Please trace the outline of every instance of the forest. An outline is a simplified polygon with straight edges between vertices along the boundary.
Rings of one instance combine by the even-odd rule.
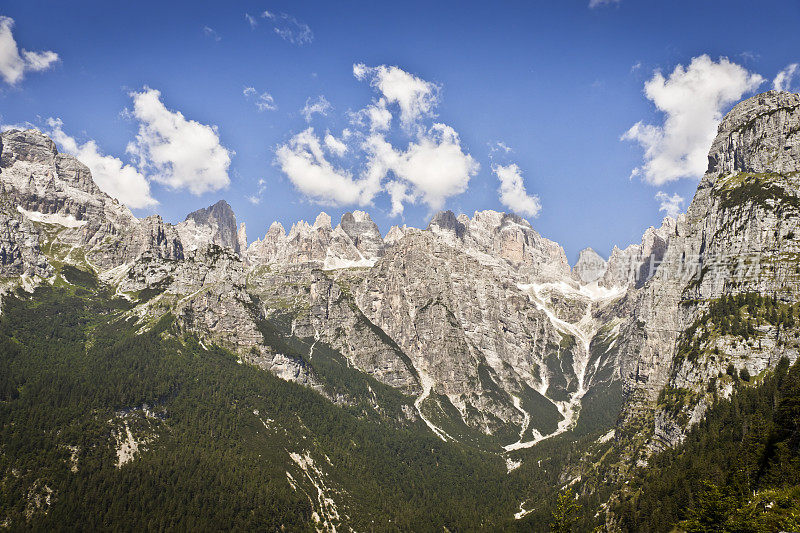
[[[800,363],[791,364],[784,357],[773,372],[768,372],[756,383],[741,382],[730,398],[718,400],[709,410],[704,420],[696,425],[681,445],[652,457],[647,467],[638,471],[613,508],[624,531],[671,531],[675,528],[689,532],[767,532],[800,530],[800,430]]]
[[[57,283],[3,298],[0,333],[0,524],[11,530],[185,530],[310,531],[318,528],[322,506],[332,500],[340,524],[371,531],[592,531],[603,521],[597,510],[612,496],[612,511],[622,531],[774,531],[800,528],[800,489],[791,482],[800,476],[800,367],[783,360],[773,373],[741,380],[730,400],[719,399],[680,447],[657,455],[626,484],[608,477],[605,468],[618,453],[612,441],[599,440],[615,423],[622,395],[617,381],[586,396],[580,422],[570,431],[509,456],[521,465],[509,473],[503,455],[436,438],[421,421],[399,421],[396,413],[411,399],[348,367],[340,354],[323,344],[308,363],[331,391],[349,388],[355,401],[337,406],[316,391],[280,379],[256,367],[241,363],[237,354],[178,331],[170,314],[146,326],[127,314],[134,304],[115,296],[87,272],[64,265]],[[752,306],[760,320],[790,321],[795,313],[766,299],[717,302],[710,313],[721,316]],[[267,342],[287,351],[308,352],[305,341],[284,335],[280,321],[261,324]],[[370,411],[357,399],[369,390],[381,407]],[[313,463],[314,469],[301,466],[300,456]],[[512,518],[524,507],[523,519]]]

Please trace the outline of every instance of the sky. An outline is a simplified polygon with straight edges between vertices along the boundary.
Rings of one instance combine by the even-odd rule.
[[[249,241],[262,237],[274,220],[289,229],[296,220],[313,221],[321,210],[337,221],[345,211],[367,210],[385,234],[395,224],[425,227],[434,213],[443,209],[466,214],[489,208],[525,216],[539,233],[562,244],[571,263],[587,245],[607,257],[613,247],[639,242],[644,229],[686,209],[706,165],[706,155],[720,119],[738,101],[768,89],[800,91],[800,3],[795,1],[679,0],[585,0],[498,2],[400,2],[140,1],[135,2],[6,0],[0,5],[0,126],[40,129],[89,166],[99,187],[127,204],[139,218],[158,212],[168,222],[179,222],[190,212],[225,198],[247,227]]]

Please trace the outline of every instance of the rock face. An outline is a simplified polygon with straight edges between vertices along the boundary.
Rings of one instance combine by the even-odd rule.
[[[301,221],[293,225],[287,236],[281,223],[273,223],[263,240],[256,240],[247,250],[248,260],[253,264],[304,264],[329,270],[342,268],[371,267],[383,253],[384,245],[377,227],[367,213],[357,211],[353,213],[345,213],[340,224],[332,228],[330,215],[321,212],[312,226],[305,221]]]
[[[246,250],[246,234],[243,225],[238,229],[235,215],[230,205],[225,200],[221,200],[212,206],[195,211],[186,216],[185,221],[176,225],[176,229],[186,250],[191,251],[213,244],[225,248],[229,248],[238,254]]]
[[[58,153],[52,140],[35,130],[20,131],[12,130],[0,134],[0,176],[1,192],[33,221],[51,221],[70,229],[61,238],[90,248],[107,238],[113,238],[138,221],[128,209],[101,191],[95,184],[87,167],[71,156]]]
[[[52,269],[40,247],[42,237],[39,231],[32,222],[20,214],[9,209],[2,209],[0,213],[0,278],[11,278],[24,275],[30,277],[46,277],[52,274]]]
[[[800,153],[800,102],[795,94],[769,92],[738,104],[723,121],[709,156],[709,168],[687,213],[644,232],[641,243],[614,249],[607,262],[590,248],[583,251],[572,269],[560,245],[541,236],[524,218],[494,211],[478,211],[472,217],[447,211],[435,214],[426,229],[395,226],[384,237],[366,212],[345,213],[336,227],[324,212],[311,224],[300,220],[287,232],[278,222],[248,247],[245,229],[225,201],[195,212],[174,227],[155,215],[139,220],[95,186],[88,169],[74,158],[58,153],[53,142],[37,131],[11,131],[0,134],[0,272],[5,288],[31,285],[56,275],[65,262],[90,270],[135,304],[130,316],[146,329],[170,312],[178,331],[232,349],[245,362],[311,387],[339,404],[352,405],[356,386],[330,372],[357,372],[365,380],[364,391],[389,386],[410,398],[404,417],[424,421],[436,436],[512,451],[573,428],[587,398],[623,389],[625,402],[619,424],[647,440],[620,444],[633,446],[639,457],[679,441],[716,394],[728,394],[733,382],[723,374],[729,364],[755,375],[784,357],[798,358],[796,333],[752,308],[769,296],[772,308],[797,301],[800,279],[797,262],[800,252]],[[738,311],[750,338],[745,339],[713,322],[719,301],[734,295],[750,298]]]
[[[365,258],[375,258],[380,257],[383,253],[384,243],[377,225],[373,222],[368,213],[361,211],[343,214],[340,224],[341,228],[350,238],[355,246]]]
[[[800,112],[800,95],[786,92],[770,91],[741,102],[724,118],[709,153],[708,176],[718,176],[740,172],[748,172],[761,173],[770,172],[783,174],[796,172],[800,161]]]
[[[665,217],[660,228],[651,227],[646,230],[640,244],[632,244],[622,250],[615,246],[607,263],[606,269],[599,284],[607,287],[628,286],[642,287],[653,275],[664,257],[669,237],[674,234],[678,222],[673,217]]]
[[[597,281],[602,278],[606,271],[607,263],[597,252],[590,248],[586,248],[579,253],[579,257],[572,271],[573,277],[582,283],[591,283]]]
[[[800,244],[794,235],[800,234],[800,152],[800,102],[797,95],[771,91],[740,103],[723,119],[709,155],[709,167],[685,216],[670,224],[669,232],[652,237],[662,259],[653,276],[638,293],[632,317],[620,328],[619,351],[626,398],[621,424],[641,429],[650,438],[640,457],[681,441],[688,427],[699,419],[715,394],[729,394],[733,384],[725,369],[732,364],[737,371],[745,367],[752,376],[776,364],[782,356],[794,360],[798,355],[798,344],[793,332],[765,320],[757,307],[764,303],[757,299],[736,308],[734,322],[743,321],[752,326],[746,335],[716,323],[711,307],[721,300],[738,295],[741,301],[748,295],[770,296],[778,306],[796,302],[800,288],[797,260]],[[659,242],[666,236],[666,246]]]

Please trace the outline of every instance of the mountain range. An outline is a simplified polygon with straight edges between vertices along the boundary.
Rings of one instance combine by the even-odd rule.
[[[125,382],[111,360],[119,349],[106,329],[114,325],[136,354],[146,338],[151,353],[192,353],[177,367],[221,363],[205,393],[170,375],[132,399],[120,394],[41,430],[63,461],[31,459],[37,446],[0,444],[0,523],[12,528],[47,527],[76,496],[64,491],[89,489],[67,478],[83,475],[82,456],[101,446],[109,453],[88,463],[111,486],[130,482],[134,464],[180,458],[182,424],[203,412],[203,426],[224,434],[231,454],[215,464],[236,469],[239,458],[259,446],[253,430],[274,432],[265,481],[283,498],[261,506],[291,501],[264,529],[360,530],[371,521],[385,529],[544,529],[552,498],[561,490],[574,489],[587,507],[582,528],[593,521],[610,530],[626,528],[613,506],[626,498],[626,482],[660,456],[681,446],[716,404],[765,379],[784,360],[798,360],[800,335],[794,323],[800,278],[800,95],[772,90],[739,103],[724,117],[710,150],[708,168],[686,213],[645,230],[640,243],[613,250],[608,260],[586,248],[571,268],[562,247],[539,234],[524,217],[501,212],[437,213],[425,229],[394,225],[384,237],[366,211],[347,212],[336,225],[324,211],[312,224],[300,220],[288,230],[274,222],[263,237],[248,244],[245,228],[224,199],[172,226],[156,215],[141,219],[97,187],[88,168],[37,130],[10,130],[0,134],[0,317],[6,342],[22,355],[6,357],[1,412],[7,443],[25,412],[41,402],[31,383],[63,365],[82,369],[95,346],[105,346],[88,371],[103,382]],[[396,516],[361,493],[348,473],[355,458],[388,468],[391,443],[414,442],[442,458],[402,455],[392,479],[377,477],[369,486],[381,491],[384,483],[407,484],[388,496]],[[64,302],[78,302],[90,311],[76,319],[75,359],[58,359],[57,340],[68,334],[42,324],[41,335],[23,329],[38,308],[57,322],[73,313]],[[404,509],[421,497],[417,475],[448,484],[473,480],[444,502],[449,512]],[[350,424],[365,424],[384,436],[368,445],[324,442]],[[479,501],[489,485],[500,487],[502,497],[483,523],[453,502]],[[302,399],[258,409],[259,385]],[[94,440],[59,441],[91,411]],[[224,517],[192,522],[188,513],[172,527],[250,526]],[[193,390],[196,407],[174,406],[176,390]],[[136,472],[138,483],[156,483],[158,468]],[[43,370],[33,347],[46,343],[48,368]],[[149,370],[131,362],[133,375],[146,383]],[[217,390],[232,396],[210,408]],[[231,427],[219,409],[239,413]],[[123,512],[99,524],[113,529]],[[233,374],[246,382],[239,397]]]

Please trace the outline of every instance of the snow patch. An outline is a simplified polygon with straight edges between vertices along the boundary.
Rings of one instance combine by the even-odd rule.
[[[528,429],[530,424],[530,414],[521,407],[521,402],[520,398],[516,396],[512,396],[513,404],[516,409],[522,413],[524,417],[522,426],[520,432],[518,441],[504,447],[505,452],[512,451],[530,447],[544,439],[544,436],[537,430],[533,428],[532,433],[534,438],[530,441],[523,441],[524,435]],[[510,460],[507,457],[506,461],[508,466]]]
[[[323,265],[323,270],[332,270],[356,268],[372,268],[377,261],[377,258],[369,259],[363,257],[357,260],[346,259],[332,256],[327,256]]]
[[[55,224],[70,228],[75,228],[84,226],[88,221],[80,221],[71,215],[64,215],[56,213],[43,213],[35,211],[28,211],[18,205],[16,210],[32,221],[37,222],[51,224]]]
[[[563,281],[545,283],[517,284],[518,288],[527,294],[534,305],[547,316],[556,330],[574,337],[578,342],[579,351],[573,354],[573,370],[578,382],[578,388],[568,401],[553,402],[563,417],[555,432],[531,441],[514,443],[514,448],[505,447],[507,450],[530,447],[542,440],[564,433],[576,424],[579,416],[582,398],[586,392],[586,371],[591,354],[590,349],[591,341],[597,333],[597,325],[591,315],[592,306],[597,302],[607,301],[623,295],[626,289],[622,286],[610,289],[598,286],[596,282],[576,287]],[[547,300],[541,292],[549,290],[555,290],[565,295],[584,296],[593,303],[587,307],[586,315],[576,324],[559,319],[546,304]]]

